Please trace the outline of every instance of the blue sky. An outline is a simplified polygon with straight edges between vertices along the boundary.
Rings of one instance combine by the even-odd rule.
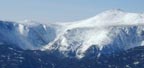
[[[57,22],[70,21],[74,21],[88,18],[94,16],[99,13],[106,10],[113,9],[121,9],[128,12],[144,12],[144,0],[0,0],[0,20],[4,20],[19,21],[27,19],[30,20],[46,22]]]

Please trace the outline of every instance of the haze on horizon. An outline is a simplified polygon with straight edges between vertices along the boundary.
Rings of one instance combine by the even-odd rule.
[[[113,9],[121,9],[125,11],[132,12],[144,12],[144,7],[143,9],[144,4],[144,0],[70,0],[72,1],[68,0],[0,0],[0,20],[4,20],[17,21],[25,20],[25,19],[37,21],[44,22],[59,22],[74,21],[88,18],[96,15],[97,14],[106,10]]]

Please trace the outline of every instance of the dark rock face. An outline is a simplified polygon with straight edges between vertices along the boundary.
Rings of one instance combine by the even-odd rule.
[[[29,50],[23,50],[16,47],[14,47],[10,45],[0,45],[0,68],[143,68],[144,66],[144,47],[138,47],[131,49],[128,50],[120,53],[109,55],[104,55],[102,54],[99,58],[95,57],[93,57],[87,56],[82,59],[70,58],[64,58],[60,57],[55,54],[43,51]]]

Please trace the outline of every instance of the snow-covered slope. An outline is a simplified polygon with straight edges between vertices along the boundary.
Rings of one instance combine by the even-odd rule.
[[[1,40],[0,38],[0,43],[4,43],[15,44],[20,47],[24,49],[38,49],[52,51],[57,51],[63,55],[67,57],[71,56],[72,55],[75,57],[80,58],[84,57],[88,52],[91,47],[96,47],[99,51],[97,55],[99,57],[101,53],[106,54],[108,54],[131,48],[138,46],[143,46],[144,44],[144,14],[140,13],[130,13],[124,12],[120,10],[109,10],[99,14],[94,17],[85,20],[73,22],[59,23],[50,24],[52,23],[46,24],[38,24],[31,22],[25,23],[27,22],[19,23],[14,23],[1,21],[0,24],[0,34]]]
[[[30,22],[29,23],[28,25],[26,22],[24,23],[6,22],[8,21],[0,21],[0,42],[4,44],[11,44],[16,45],[22,48],[23,49],[39,49],[44,45],[46,45],[50,42],[54,40],[56,36],[56,28],[52,26],[57,26],[55,25],[47,26],[42,24],[38,24]],[[59,27],[58,25],[57,27]]]
[[[95,46],[101,53],[105,53],[107,54],[121,50],[128,49],[134,47],[143,45],[142,42],[143,42],[144,18],[144,14],[133,13],[129,13],[123,12],[120,10],[110,10],[99,14],[96,16],[89,19],[76,22],[74,22],[65,25],[66,27],[58,37],[52,42],[43,48],[50,50],[57,50],[59,51],[66,56],[69,56],[69,53],[75,54],[76,57],[80,58],[84,57],[90,47]],[[100,54],[99,52],[98,57]]]

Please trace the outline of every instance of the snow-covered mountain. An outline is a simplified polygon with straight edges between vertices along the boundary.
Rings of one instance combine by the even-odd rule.
[[[98,57],[102,54],[107,54],[116,53],[120,51],[128,49],[139,46],[143,46],[144,44],[144,14],[140,13],[130,13],[124,12],[120,10],[115,9],[113,10],[109,10],[101,13],[93,17],[86,20],[78,21],[74,22],[56,23],[43,24],[31,22],[30,21],[22,22],[18,22],[16,23],[14,22],[0,21],[0,43],[3,44],[14,44],[24,49],[37,49],[51,51],[57,51],[61,54],[67,57],[71,57],[71,53],[74,57],[81,58],[82,58],[87,55],[87,53],[93,52],[97,52],[92,50],[95,50],[90,48],[94,47],[98,50],[97,57]]]
[[[28,22],[30,24],[27,24],[27,22],[24,23],[6,22],[8,21],[0,21],[0,40],[1,44],[13,44],[18,46],[22,48],[23,49],[40,49],[43,45],[47,45],[49,42],[53,41],[56,35],[56,28],[52,27],[55,26],[57,25],[54,25],[48,26],[41,24],[34,23],[32,22]]]

